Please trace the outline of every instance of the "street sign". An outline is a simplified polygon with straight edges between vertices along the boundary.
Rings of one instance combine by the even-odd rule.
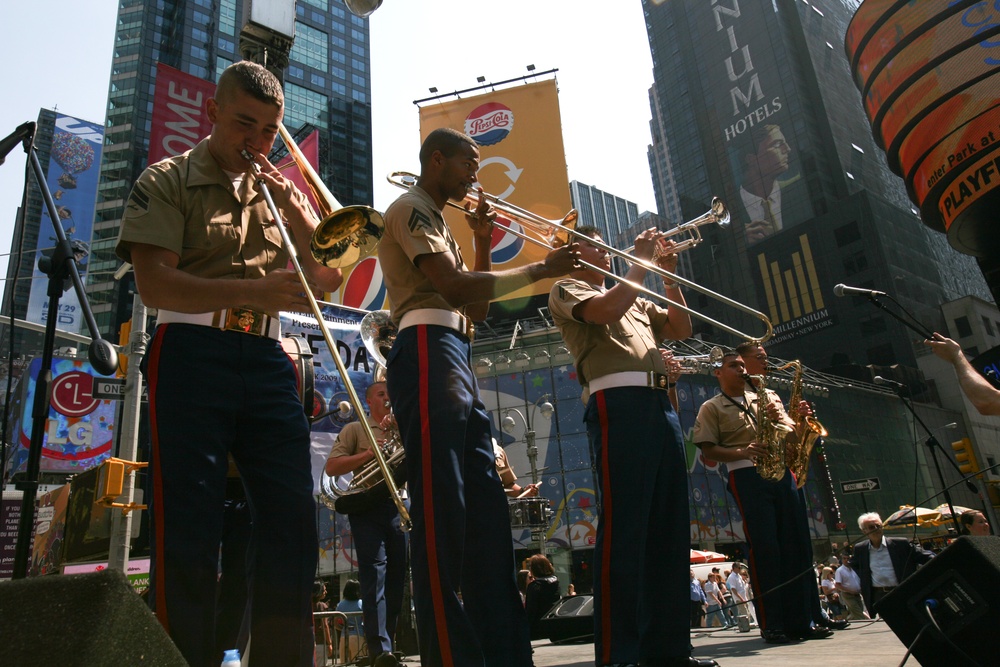
[[[95,399],[123,400],[125,396],[125,379],[121,378],[108,378],[94,377],[91,395]],[[141,401],[148,401],[148,385],[144,383],[142,387]]]
[[[877,477],[845,482],[841,482],[842,491],[844,494],[880,490],[880,482]]]

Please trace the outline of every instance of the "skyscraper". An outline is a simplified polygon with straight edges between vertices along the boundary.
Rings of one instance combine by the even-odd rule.
[[[669,2],[642,0],[654,66],[650,157],[658,205],[667,206],[674,194],[664,190],[664,174],[668,173],[685,219],[702,213],[713,195],[723,198],[734,216],[729,229],[705,229],[707,242],[692,252],[697,281],[766,313],[776,328],[771,344],[779,357],[800,358],[817,368],[875,364],[916,366],[912,340],[919,338],[891,315],[860,297],[837,299],[831,290],[836,282],[888,292],[896,313],[905,308],[925,329],[944,329],[939,304],[968,293],[990,300],[990,294],[975,261],[952,250],[944,236],[927,229],[916,216],[900,179],[889,171],[884,155],[874,144],[843,51],[844,33],[858,3],[852,0],[801,1],[793,0],[714,0],[710,2]],[[760,326],[700,297],[695,305],[723,321],[744,323],[740,329],[757,336]]]
[[[95,315],[102,332],[111,333],[130,316],[131,302],[127,288],[110,279],[120,262],[113,253],[120,223],[131,185],[146,165],[153,109],[156,67],[158,62],[214,83],[221,70],[240,58],[240,34],[249,4],[236,0],[121,0],[109,87],[105,142],[90,265],[97,278],[87,285]],[[333,193],[345,204],[373,204],[371,151],[370,54],[368,22],[349,13],[340,2],[328,0],[296,0],[295,5],[295,39],[284,76],[286,126],[293,135],[307,124],[320,132],[320,176]]]

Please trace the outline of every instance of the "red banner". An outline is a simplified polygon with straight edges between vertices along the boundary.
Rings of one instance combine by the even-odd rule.
[[[150,136],[148,164],[153,164],[161,160],[190,150],[203,138],[210,134],[211,127],[206,110],[206,102],[214,93],[216,85],[158,62]]]

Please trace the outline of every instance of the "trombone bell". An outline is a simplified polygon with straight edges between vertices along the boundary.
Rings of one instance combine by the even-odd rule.
[[[310,240],[310,252],[318,263],[331,268],[342,268],[350,266],[374,253],[384,233],[384,221],[380,213],[373,208],[361,205],[343,207],[325,185],[282,123],[278,124],[278,132],[289,153],[314,197],[316,201],[321,222],[317,225]]]

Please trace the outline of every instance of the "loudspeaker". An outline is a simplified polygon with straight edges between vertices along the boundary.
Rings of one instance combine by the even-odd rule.
[[[991,639],[1000,623],[1000,612],[995,593],[1000,590],[1000,536],[978,537],[962,536],[879,601],[875,609],[904,644],[910,646],[924,627],[929,625],[912,648],[912,655],[923,665],[948,665],[955,667],[972,664],[956,650],[955,646],[980,665],[996,664],[996,644]],[[928,602],[940,632],[934,627],[926,608]]]
[[[101,572],[75,575],[57,575],[0,582],[0,664],[25,666],[38,665],[77,665],[117,667],[139,665],[163,667],[187,667],[186,662],[163,628],[120,571],[106,570]]]
[[[548,637],[552,643],[585,642],[593,641],[594,635],[593,605],[594,600],[592,595],[577,595],[564,598],[554,605],[539,621],[539,627],[543,637]]]

